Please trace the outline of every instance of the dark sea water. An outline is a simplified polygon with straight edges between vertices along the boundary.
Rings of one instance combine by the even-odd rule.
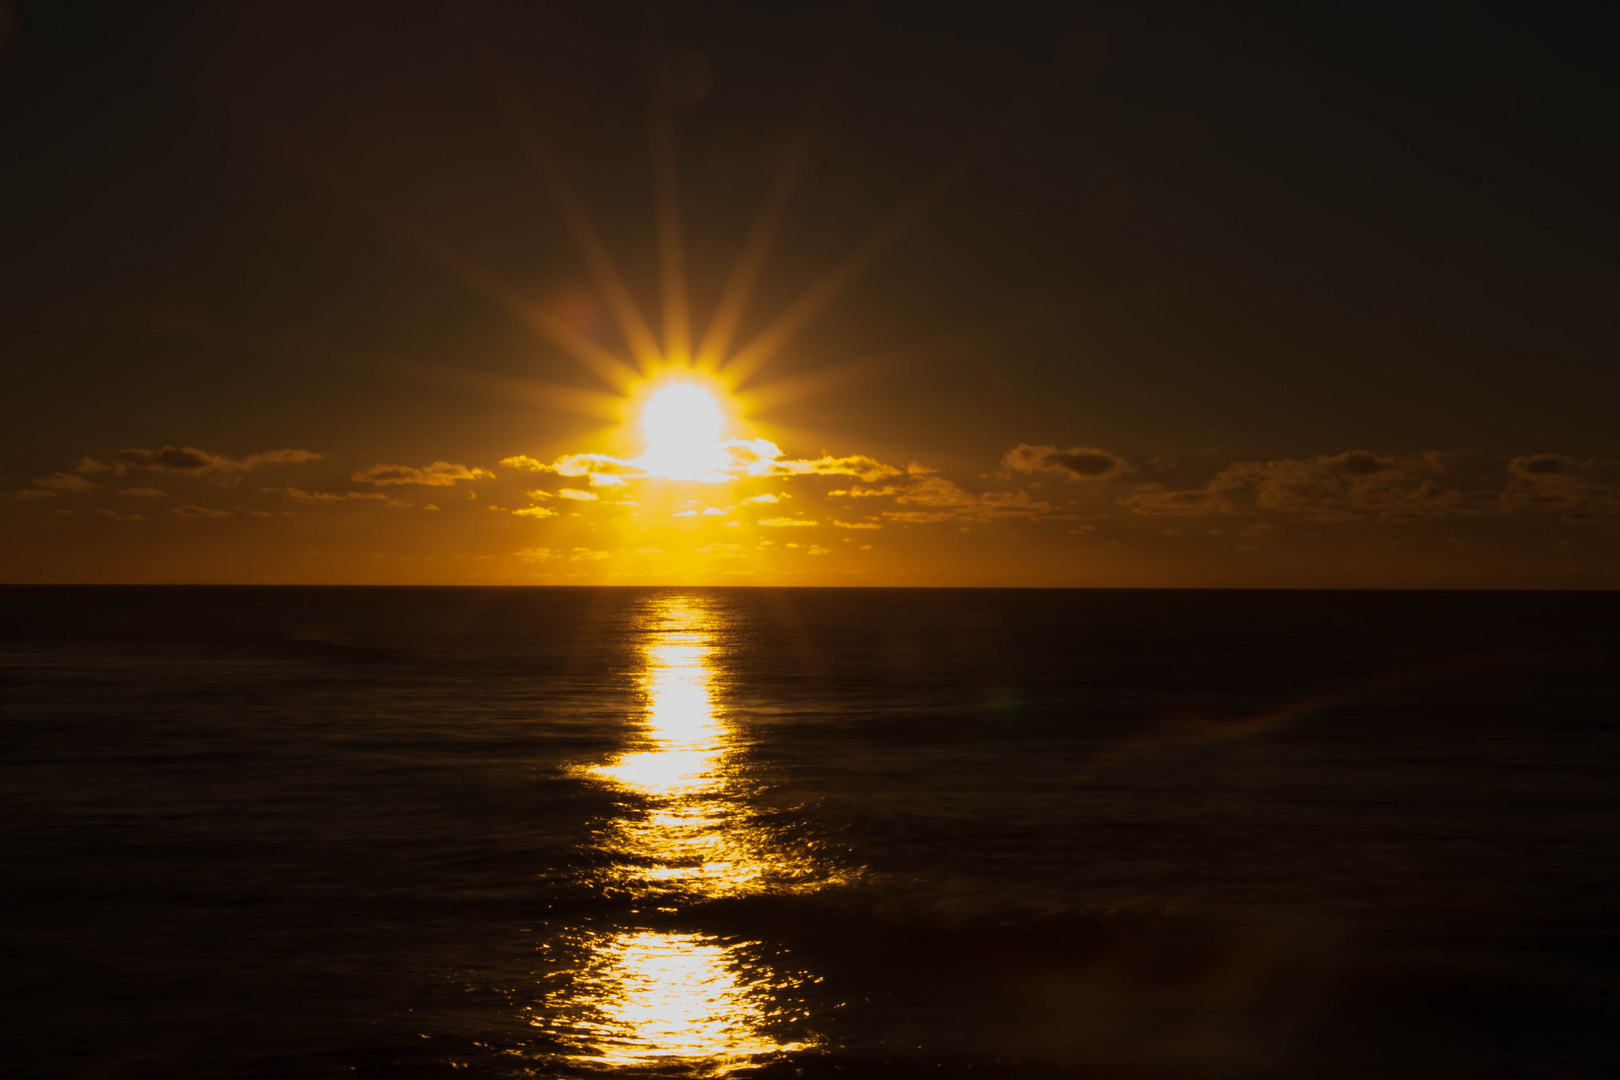
[[[0,855],[4,873],[1,1072],[10,1077],[671,1076],[1192,1078],[1614,1077],[1620,1074],[1620,594],[649,589],[10,588],[0,590]]]

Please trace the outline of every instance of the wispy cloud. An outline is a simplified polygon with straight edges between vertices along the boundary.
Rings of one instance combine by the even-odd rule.
[[[176,507],[173,511],[173,515],[184,518],[218,518],[232,516],[232,511],[214,509],[188,505]]]
[[[1444,466],[1438,455],[1395,456],[1354,449],[1340,454],[1261,462],[1241,462],[1225,467],[1200,488],[1173,490],[1158,484],[1144,484],[1117,502],[1136,514],[1154,516],[1188,516],[1268,511],[1320,521],[1343,521],[1372,518],[1388,521],[1426,519],[1443,516],[1499,513],[1502,509],[1500,492],[1469,491],[1443,484],[1435,478]]]
[[[1113,479],[1135,470],[1127,459],[1105,450],[1083,447],[1075,447],[1061,450],[1051,445],[1041,446],[1021,444],[1006,452],[1002,460],[1003,466],[1012,471],[1028,474],[1045,473],[1062,476],[1072,481]]]
[[[700,479],[713,482],[765,477],[846,476],[868,481],[904,475],[906,471],[864,455],[835,456],[827,455],[811,459],[787,459],[778,445],[766,439],[731,439],[717,444],[719,465]],[[533,472],[548,472],[567,477],[589,476],[593,484],[619,486],[625,478],[646,477],[654,475],[641,459],[624,459],[598,453],[580,453],[561,456],[549,464],[524,454],[502,459],[501,465]]]
[[[386,494],[365,492],[314,492],[292,487],[286,488],[262,488],[262,492],[268,494],[283,494],[294,502],[309,505],[340,503],[350,501],[392,501]]]
[[[230,473],[243,472],[271,465],[296,464],[323,458],[322,454],[304,449],[285,449],[268,451],[237,459],[189,447],[165,447],[159,450],[125,449],[114,454],[114,470],[137,469],[197,475],[212,473]]]
[[[356,482],[386,485],[451,486],[462,480],[495,479],[494,474],[484,469],[441,461],[437,461],[425,467],[417,467],[393,464],[379,464],[352,474],[351,479]]]
[[[882,512],[886,519],[913,524],[924,524],[952,520],[968,520],[985,521],[998,518],[1025,517],[1049,513],[1052,509],[1049,502],[1033,500],[1025,491],[1008,492],[994,491],[977,494],[968,491],[945,477],[934,475],[921,478],[899,491],[895,498],[897,504],[928,508],[921,510]]]
[[[97,490],[100,485],[84,479],[82,476],[58,471],[33,483],[39,488],[71,493],[82,493]]]

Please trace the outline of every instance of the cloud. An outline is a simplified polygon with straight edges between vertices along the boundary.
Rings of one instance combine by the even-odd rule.
[[[958,515],[950,511],[885,511],[883,515],[888,520],[905,524],[932,524],[956,520]]]
[[[1522,479],[1541,480],[1548,477],[1578,476],[1593,472],[1598,464],[1591,460],[1580,460],[1564,455],[1549,453],[1543,453],[1516,457],[1508,462],[1508,473]]]
[[[1559,513],[1563,520],[1575,523],[1606,521],[1620,517],[1620,467],[1620,463],[1576,459],[1565,455],[1543,453],[1514,457],[1507,465],[1509,480],[1501,499],[1507,512],[1536,512]]]
[[[516,557],[525,562],[533,563],[547,561],[555,557],[555,553],[546,548],[526,548],[513,553]]]
[[[780,501],[776,494],[765,493],[740,500],[738,505],[763,504],[774,504]]]
[[[582,490],[567,488],[558,490],[557,495],[562,498],[567,500],[582,501],[598,501],[600,497],[591,492]]]
[[[1049,502],[1032,500],[1027,492],[987,492],[977,496],[942,476],[927,476],[901,491],[896,497],[896,502],[903,505],[928,507],[923,511],[885,511],[883,516],[891,520],[914,524],[923,524],[954,519],[984,521],[999,518],[1029,516],[1051,512]]]
[[[484,469],[440,461],[421,468],[403,465],[379,464],[351,475],[352,481],[383,485],[451,486],[462,480],[493,479],[494,474]]]
[[[904,475],[904,471],[863,455],[853,455],[842,457],[825,456],[808,460],[776,460],[768,462],[768,470],[763,472],[750,472],[749,475],[801,476],[807,475],[826,476],[849,476],[868,482],[896,476]],[[774,444],[765,444],[775,450]]]
[[[77,465],[73,466],[73,471],[81,475],[96,475],[113,471],[112,467],[97,460],[87,455],[82,455]]]
[[[833,524],[838,527],[848,529],[860,529],[869,530],[883,528],[880,524],[873,522],[857,522],[851,523],[834,519]]]
[[[582,547],[575,547],[570,555],[570,561],[596,561],[609,558],[611,553],[607,551],[595,550]]]
[[[379,501],[390,501],[387,496],[381,493],[349,492],[345,493],[313,492],[291,487],[283,488],[262,488],[262,492],[268,494],[283,494],[293,501],[306,505],[337,503],[354,500]]]
[[[777,445],[765,439],[731,439],[718,444],[720,465],[700,479],[712,482],[753,477],[846,476],[868,481],[904,475],[905,471],[864,455],[838,457],[827,455],[812,459],[786,459]],[[627,477],[654,477],[641,459],[623,459],[600,453],[581,453],[561,456],[549,465],[523,454],[501,460],[503,465],[535,472],[549,472],[568,477],[591,476],[593,484],[612,485]]]
[[[98,489],[99,485],[85,479],[81,476],[59,471],[34,482],[40,488],[64,492],[81,493]]]
[[[231,511],[220,510],[193,506],[178,506],[173,511],[174,515],[184,518],[217,518],[231,516]]]
[[[208,473],[232,473],[249,471],[266,465],[295,464],[323,458],[323,454],[301,449],[285,449],[268,451],[237,459],[188,447],[180,448],[166,446],[159,450],[125,449],[114,454],[114,466],[119,469],[143,469],[197,475]]]
[[[1134,466],[1123,457],[1101,449],[1078,447],[1060,450],[1053,446],[1040,446],[1021,444],[1006,452],[1001,463],[1010,470],[1027,474],[1048,473],[1063,476],[1072,481],[1083,480],[1109,480],[1134,471]]]
[[[556,511],[548,508],[535,506],[512,511],[513,515],[516,516],[534,519],[541,519],[553,516],[556,516]]]
[[[541,470],[554,472],[563,476],[574,477],[596,475],[645,475],[645,470],[634,461],[618,459],[609,455],[593,453],[581,453],[560,457],[550,466],[541,466]]]
[[[1496,498],[1490,493],[1467,493],[1435,482],[1436,460],[1422,456],[1396,457],[1355,449],[1337,455],[1318,455],[1310,458],[1235,463],[1221,470],[1200,489],[1170,490],[1159,484],[1145,484],[1118,502],[1136,514],[1152,516],[1187,516],[1268,511],[1320,521],[1343,521],[1374,517],[1384,520],[1418,519],[1450,514],[1491,512]]]
[[[20,500],[30,500],[53,499],[62,497],[58,491],[38,488],[24,488],[16,491],[13,496]]]
[[[769,527],[812,527],[818,525],[818,521],[784,517],[759,520],[758,525]]]
[[[901,494],[903,489],[892,486],[887,485],[876,488],[865,488],[855,487],[845,490],[837,490],[828,492],[829,497],[850,497],[854,498],[877,497],[891,497]]]
[[[144,487],[121,489],[115,493],[120,496],[147,498],[168,498],[169,494],[156,488]]]
[[[130,513],[122,513],[109,509],[96,509],[95,514],[111,521],[124,522],[142,520],[146,520],[145,515]]]

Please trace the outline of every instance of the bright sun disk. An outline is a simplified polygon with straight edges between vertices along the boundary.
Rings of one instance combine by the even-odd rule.
[[[648,395],[641,409],[641,425],[646,448],[640,462],[651,475],[677,480],[711,479],[724,473],[726,457],[722,440],[725,418],[720,402],[711,387],[696,381],[672,380],[661,384]]]

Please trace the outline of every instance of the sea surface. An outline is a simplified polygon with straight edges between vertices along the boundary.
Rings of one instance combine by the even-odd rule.
[[[1620,594],[1169,591],[20,587],[0,589],[0,1075],[21,1078],[691,1076],[967,1078],[1610,1078],[1620,1069]]]

